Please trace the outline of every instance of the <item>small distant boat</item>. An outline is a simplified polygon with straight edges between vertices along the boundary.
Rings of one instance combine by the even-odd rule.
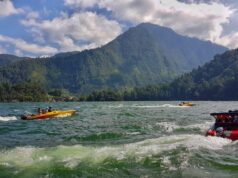
[[[215,118],[215,124],[207,131],[206,136],[213,136],[227,138],[233,140],[238,140],[238,110],[231,111],[231,110],[227,112],[215,113],[214,113],[209,114]]]
[[[23,115],[22,114],[21,119],[26,120],[38,120],[49,119],[59,117],[68,117],[74,115],[76,112],[76,110],[55,110],[53,111],[40,114],[31,114]]]
[[[197,105],[191,102],[182,102],[178,105],[181,106],[194,106]]]

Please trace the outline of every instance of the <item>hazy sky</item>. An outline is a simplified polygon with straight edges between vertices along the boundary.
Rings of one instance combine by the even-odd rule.
[[[52,55],[56,53],[68,51],[79,51],[104,45],[129,28],[143,22],[149,22],[171,28],[178,33],[189,36],[211,41],[225,46],[230,48],[234,48],[238,47],[238,0],[11,0],[0,0],[0,53],[6,53],[15,54],[21,56],[33,56]]]

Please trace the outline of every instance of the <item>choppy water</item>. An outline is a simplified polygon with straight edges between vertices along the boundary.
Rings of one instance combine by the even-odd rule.
[[[197,177],[201,178],[208,177],[237,177],[238,173],[238,142],[232,142],[224,138],[205,137],[204,134],[213,122],[213,118],[209,114],[210,112],[221,111],[225,111],[238,108],[238,102],[194,102],[198,105],[194,107],[181,107],[177,106],[178,102],[120,102],[86,103],[53,103],[49,104],[54,108],[65,109],[78,109],[78,114],[73,117],[39,121],[26,121],[20,120],[19,116],[25,112],[33,112],[39,107],[47,107],[48,103],[22,103],[0,104],[0,177],[116,177]]]

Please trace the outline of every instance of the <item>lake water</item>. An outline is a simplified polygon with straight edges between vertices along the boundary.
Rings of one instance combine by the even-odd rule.
[[[77,109],[77,115],[72,117],[47,120],[26,121],[20,120],[20,115],[26,112],[34,112],[39,107],[45,108],[50,105],[47,103],[8,103],[0,104],[0,177],[76,177],[174,177],[185,177],[189,178],[194,177],[202,178],[211,177],[221,178],[228,177],[237,177],[238,173],[238,142],[232,142],[226,139],[213,137],[204,137],[205,132],[212,124],[215,120],[208,114],[212,112],[225,111],[232,109],[238,109],[238,102],[194,102],[198,105],[194,107],[181,107],[177,106],[179,102],[84,102],[80,103],[50,103],[53,108],[62,109]]]

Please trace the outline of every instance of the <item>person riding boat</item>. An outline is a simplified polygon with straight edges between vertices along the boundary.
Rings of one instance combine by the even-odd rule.
[[[38,114],[42,114],[42,109],[40,108],[38,108],[37,111]]]
[[[51,105],[48,109],[48,112],[52,112],[52,108]]]

